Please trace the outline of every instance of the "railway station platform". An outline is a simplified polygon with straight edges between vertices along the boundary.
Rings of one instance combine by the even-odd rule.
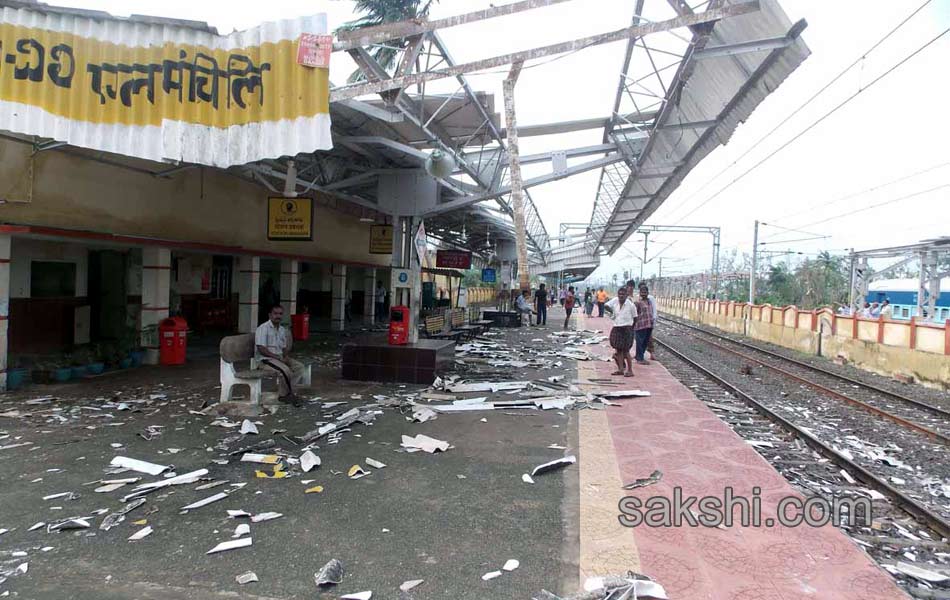
[[[802,497],[771,465],[664,368],[662,350],[659,359],[648,366],[635,365],[635,378],[612,377],[613,362],[593,361],[578,363],[578,380],[623,382],[616,389],[641,389],[651,392],[651,397],[626,399],[604,411],[583,411],[579,416],[580,460],[580,568],[582,576],[630,565],[662,583],[671,599],[787,600],[805,598],[880,600],[909,597],[863,550],[832,525],[821,527],[713,527],[656,527],[644,525],[628,528],[619,525],[617,500],[621,494],[636,497],[644,503],[653,496],[672,500],[678,487],[684,498],[709,496],[722,498],[729,487],[737,497],[753,498],[753,488],[760,488],[761,520],[776,519],[778,503],[787,496]],[[576,319],[576,327],[609,333],[611,322],[608,318],[586,318],[582,313]],[[624,492],[622,485],[650,476],[656,469],[663,473],[660,482]],[[604,357],[613,353],[606,341],[596,348]],[[613,515],[613,525],[605,520]]]

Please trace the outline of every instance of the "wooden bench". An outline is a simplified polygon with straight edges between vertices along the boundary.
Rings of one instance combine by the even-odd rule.
[[[462,333],[463,337],[470,339],[481,333],[481,328],[475,325],[466,324],[465,313],[464,309],[455,309],[451,311],[451,326],[453,331],[458,331]]]
[[[428,316],[424,319],[422,332],[424,337],[435,339],[451,339],[458,342],[464,333],[460,331],[446,331],[446,322],[444,314]]]
[[[220,377],[221,389],[220,402],[230,402],[232,390],[235,385],[248,385],[250,392],[250,403],[256,405],[261,404],[263,379],[275,378],[279,375],[274,369],[259,368],[255,359],[255,334],[242,334],[223,338],[219,346],[220,360]],[[307,386],[311,385],[311,365],[305,363],[305,369],[302,378],[301,385]],[[248,368],[238,368],[235,364],[247,362]]]

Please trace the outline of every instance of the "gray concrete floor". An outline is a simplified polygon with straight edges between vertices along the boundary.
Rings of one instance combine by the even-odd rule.
[[[329,598],[371,589],[374,599],[527,598],[539,590],[570,591],[576,582],[576,472],[570,469],[537,478],[535,486],[523,483],[520,476],[536,465],[564,455],[564,451],[547,448],[551,443],[576,448],[575,413],[528,411],[507,415],[499,411],[446,415],[425,424],[411,423],[391,408],[371,426],[354,425],[338,445],[321,444],[322,467],[308,474],[277,480],[254,478],[255,465],[233,459],[223,467],[210,462],[222,453],[213,446],[236,431],[208,426],[213,418],[188,414],[217,393],[217,363],[204,359],[178,369],[144,368],[82,383],[41,387],[0,397],[0,410],[44,411],[28,419],[0,418],[0,446],[29,440],[33,445],[0,451],[0,528],[16,529],[0,537],[0,572],[28,561],[29,573],[9,578],[0,588],[15,597],[36,599]],[[226,488],[195,492],[196,483],[153,494],[123,523],[107,532],[94,529],[59,533],[27,532],[33,523],[120,507],[121,491],[99,495],[83,483],[109,477],[102,470],[116,454],[175,466],[177,474],[208,467],[213,478],[249,484],[223,501],[180,515],[180,507]],[[204,552],[230,538],[237,522],[226,517],[225,509],[281,512],[285,518],[251,525],[253,546],[208,557]],[[324,400],[349,400],[351,407],[370,401],[373,393],[392,393],[396,386],[340,382],[330,368],[319,371],[316,388]],[[315,406],[282,409],[275,415],[261,418],[260,436],[248,436],[250,444],[280,428],[295,436],[313,428],[321,413]],[[126,399],[164,392],[168,397],[137,413],[108,410],[112,418],[92,416],[98,411],[81,410],[82,418],[71,417],[78,406],[97,406],[118,392]],[[455,447],[442,455],[397,453],[401,435],[419,433],[450,441]],[[313,583],[313,574],[331,557],[343,561],[347,572],[344,583],[320,594]],[[357,481],[340,473],[369,456],[389,465]],[[510,557],[521,561],[521,568],[492,581],[481,581],[482,574],[499,569]],[[126,541],[145,517],[155,533],[139,542]],[[165,425],[164,434],[148,442],[136,435],[149,425]],[[70,491],[82,494],[78,500],[42,501],[44,495]],[[60,398],[51,405],[27,406],[22,401],[47,394]],[[233,578],[251,569],[261,581],[240,587]],[[398,591],[400,582],[420,578],[426,581],[407,595]],[[325,487],[324,493],[304,495],[303,478]],[[61,408],[67,423],[47,422],[50,408]],[[295,453],[294,445],[277,437],[279,447]],[[555,371],[518,374],[544,378]],[[28,558],[12,558],[12,551],[27,551]],[[167,448],[184,448],[172,455]],[[349,399],[357,392],[364,400]]]

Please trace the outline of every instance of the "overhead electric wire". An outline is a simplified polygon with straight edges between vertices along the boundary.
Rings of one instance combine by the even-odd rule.
[[[805,226],[811,226],[825,223],[829,221],[874,209],[908,199],[936,191],[945,188],[950,188],[950,183],[946,183],[926,190],[915,192],[882,202],[846,212],[810,223]]]
[[[674,210],[678,210],[705,189],[722,175],[730,169],[795,116],[848,72],[863,61],[869,54],[875,50],[895,33],[933,0],[925,0],[922,4],[846,67],[768,132],[758,140],[731,163],[718,172],[697,190],[677,206]]]
[[[946,161],[941,163],[913,173],[864,189],[860,191],[851,193],[831,201],[815,203],[804,209],[778,217],[772,220],[780,220],[788,219],[808,213],[812,212],[817,207],[827,207],[842,201],[879,190],[889,186],[950,165],[950,161]],[[769,224],[774,228],[779,226]]]
[[[834,114],[853,100],[905,64],[910,60],[950,32],[949,27],[905,57],[864,86],[831,109],[776,149],[761,159],[743,172],[691,210],[685,215],[676,221],[680,223],[728,189],[747,175],[799,139],[805,134]]]

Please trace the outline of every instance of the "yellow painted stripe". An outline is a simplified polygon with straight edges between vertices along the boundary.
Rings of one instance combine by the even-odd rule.
[[[161,43],[131,47],[80,36],[73,33],[26,27],[0,23],[0,99],[38,107],[52,114],[81,122],[133,125],[160,125],[163,119],[223,128],[228,126],[329,114],[329,69],[304,67],[296,63],[297,40],[287,40],[234,50],[212,50],[204,46]]]

